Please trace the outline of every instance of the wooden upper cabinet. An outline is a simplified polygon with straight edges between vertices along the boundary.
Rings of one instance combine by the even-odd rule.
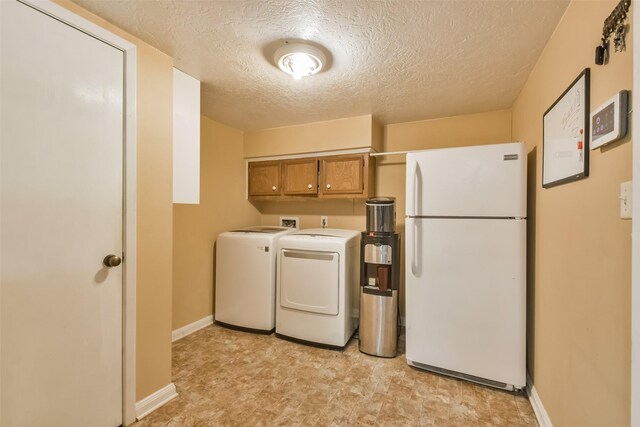
[[[354,199],[372,197],[374,192],[375,159],[366,153],[326,156],[307,158],[296,158],[273,161],[264,161],[248,162],[248,197],[254,200],[301,200],[311,198],[347,198]]]
[[[275,162],[268,161],[264,162],[250,162],[248,168],[248,196],[264,196],[281,195],[281,163],[277,161]]]
[[[286,160],[282,162],[283,186],[283,193],[286,195],[316,195],[318,191],[318,162],[317,158],[304,158],[306,159]]]
[[[321,190],[323,195],[359,195],[364,193],[365,171],[365,155],[342,155],[321,158]]]

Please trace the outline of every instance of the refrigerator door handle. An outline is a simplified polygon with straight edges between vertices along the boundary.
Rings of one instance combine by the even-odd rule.
[[[413,238],[412,256],[411,263],[411,272],[414,277],[419,277],[421,274],[421,270],[420,266],[417,261],[421,257],[421,253],[419,253],[421,246],[421,233],[419,229],[419,223],[422,221],[419,219],[413,218],[409,221],[413,222],[412,228]]]
[[[420,204],[419,195],[420,171],[418,161],[412,158],[407,159],[411,164],[407,166],[411,172],[409,176],[407,192],[406,209],[406,215],[411,216],[416,216],[420,214],[417,212],[417,208]]]

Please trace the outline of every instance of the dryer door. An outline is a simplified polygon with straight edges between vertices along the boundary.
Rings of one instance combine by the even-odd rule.
[[[280,301],[281,307],[322,314],[333,315],[338,315],[339,287],[339,254],[334,252],[307,251],[303,250],[283,249],[280,255],[281,259],[280,290]]]

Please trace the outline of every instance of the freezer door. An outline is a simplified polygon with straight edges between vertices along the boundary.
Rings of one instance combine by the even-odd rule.
[[[486,217],[526,217],[526,154],[523,142],[493,145],[430,150],[407,154],[406,216]]]
[[[526,297],[525,276],[525,258],[526,220],[480,219],[418,219],[408,218],[406,224],[406,359],[410,361],[519,387],[525,386]]]

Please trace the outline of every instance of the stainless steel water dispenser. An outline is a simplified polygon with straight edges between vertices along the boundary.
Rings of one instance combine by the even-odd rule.
[[[366,228],[367,232],[387,233],[394,233],[395,231],[396,214],[395,209],[395,198],[391,197],[374,197],[366,200]]]
[[[398,323],[398,302],[400,263],[400,237],[395,231],[395,198],[372,198],[366,201],[367,217],[367,231],[363,232],[361,242],[360,305],[359,348],[361,352],[379,357],[395,357],[397,353]]]

